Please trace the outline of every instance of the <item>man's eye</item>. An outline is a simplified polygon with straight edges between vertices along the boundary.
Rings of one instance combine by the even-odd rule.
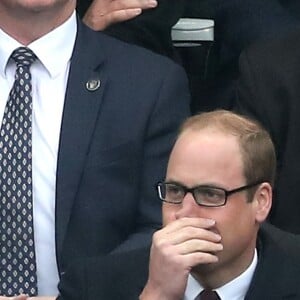
[[[170,194],[175,195],[182,194],[182,188],[175,186],[169,186],[167,189],[167,193]]]
[[[200,196],[207,199],[218,199],[223,198],[223,192],[219,190],[211,188],[204,188],[206,189],[201,188],[201,189],[196,190],[196,193]]]

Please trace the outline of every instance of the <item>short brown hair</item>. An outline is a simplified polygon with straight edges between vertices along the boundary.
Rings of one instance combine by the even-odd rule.
[[[208,128],[215,128],[221,132],[236,136],[239,144],[242,156],[244,168],[243,172],[247,184],[250,184],[259,181],[269,182],[273,187],[275,179],[276,169],[276,158],[274,145],[268,132],[256,121],[244,116],[225,110],[215,110],[215,111],[200,113],[189,118],[183,123],[179,132],[179,136],[183,133],[189,130],[200,130]]]

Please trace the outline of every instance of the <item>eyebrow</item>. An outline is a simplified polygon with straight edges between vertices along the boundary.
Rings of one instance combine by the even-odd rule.
[[[227,188],[219,185],[217,184],[211,183],[197,184],[192,186],[188,186],[186,185],[182,182],[175,180],[169,179],[165,179],[165,181],[163,182],[174,184],[183,186],[189,188],[193,188],[203,186],[203,187],[216,188],[220,188],[226,190],[227,190]]]

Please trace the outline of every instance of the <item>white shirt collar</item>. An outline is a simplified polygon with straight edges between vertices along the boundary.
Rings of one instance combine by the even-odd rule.
[[[64,22],[64,23],[47,34],[36,40],[27,46],[36,54],[36,55],[49,73],[51,77],[56,77],[63,69],[63,68],[71,58],[76,38],[77,28],[76,12],[74,11],[70,18]],[[0,74],[5,78],[6,67],[11,54],[14,50],[22,45],[17,41],[0,29]]]
[[[244,298],[248,290],[254,273],[256,268],[258,259],[257,256],[257,250],[255,249],[254,257],[249,267],[240,275],[236,278],[226,284],[215,290],[219,296],[223,300],[239,300]],[[198,294],[204,289],[195,278],[190,274],[188,278],[187,286],[185,291],[184,300],[190,300],[195,299]]]

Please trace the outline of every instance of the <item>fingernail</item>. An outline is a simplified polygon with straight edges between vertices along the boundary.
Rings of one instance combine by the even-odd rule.
[[[208,226],[212,226],[215,225],[216,221],[212,219],[205,219],[207,220],[207,224]]]
[[[220,241],[222,238],[219,234],[215,234],[216,239]]]
[[[152,7],[156,7],[157,5],[157,1],[153,0],[149,0],[148,3],[149,6]]]
[[[219,244],[219,249],[217,250],[223,250],[223,245],[221,244]]]
[[[138,8],[137,8],[133,10],[133,13],[136,15],[140,15],[142,13],[142,9]]]

